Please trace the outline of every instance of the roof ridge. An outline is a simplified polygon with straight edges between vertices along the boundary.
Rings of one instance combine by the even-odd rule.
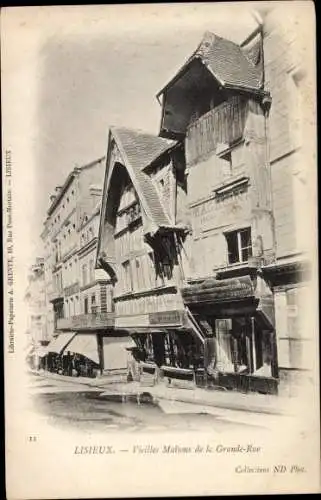
[[[110,126],[110,130],[113,132],[121,131],[125,131],[129,132],[134,133],[141,136],[148,136],[153,138],[154,139],[160,140],[160,142],[174,143],[178,142],[174,140],[162,137],[157,134],[147,131],[143,129],[124,126]]]
[[[172,78],[157,94],[157,98],[162,94],[181,77],[186,69],[194,60],[198,59],[204,64],[218,81],[227,86],[233,86],[237,88],[259,91],[261,91],[262,87],[260,79],[253,62],[249,60],[241,46],[236,42],[224,37],[220,36],[209,30],[203,33],[201,40],[196,49],[183,64]],[[242,62],[239,62],[241,56]]]

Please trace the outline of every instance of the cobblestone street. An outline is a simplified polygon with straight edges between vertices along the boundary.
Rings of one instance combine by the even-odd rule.
[[[196,404],[174,401],[161,400],[157,403],[148,402],[148,398],[139,403],[135,394],[127,394],[126,397],[114,388],[116,384],[110,384],[110,391],[106,391],[107,385],[103,388],[93,384],[88,379],[88,385],[75,379],[71,381],[67,377],[53,378],[44,374],[39,375],[31,374],[30,379],[29,390],[36,409],[48,418],[50,425],[78,428],[84,431],[109,431],[122,430],[131,432],[140,431],[199,431],[220,433],[230,429],[235,430],[239,429],[248,430],[269,429],[272,423],[281,417]]]

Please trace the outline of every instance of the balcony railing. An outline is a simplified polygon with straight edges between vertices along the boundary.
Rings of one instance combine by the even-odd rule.
[[[218,144],[231,144],[242,138],[245,126],[248,106],[246,100],[240,96],[234,96],[208,112],[189,126],[187,130],[186,141],[186,155],[187,165],[192,165],[198,161],[206,159],[209,155],[215,151]]]
[[[57,330],[91,330],[111,328],[114,326],[114,313],[97,313],[95,314],[83,314],[75,316],[68,318],[61,318],[57,320]]]

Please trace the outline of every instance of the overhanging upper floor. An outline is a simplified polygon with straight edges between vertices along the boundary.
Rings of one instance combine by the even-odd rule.
[[[267,95],[263,87],[263,57],[250,58],[245,50],[235,43],[207,31],[204,36],[199,46],[177,73],[157,94],[157,98],[162,97],[162,114],[160,135],[164,137],[181,138],[185,136],[188,125],[193,121],[219,105],[231,96],[241,94],[254,96],[262,101]],[[262,43],[258,48],[263,51]]]

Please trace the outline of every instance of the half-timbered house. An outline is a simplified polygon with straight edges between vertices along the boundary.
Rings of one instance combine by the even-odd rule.
[[[298,105],[304,74],[301,62],[286,54],[293,49],[291,36],[279,36],[279,18],[271,9],[253,33],[240,45],[209,32],[205,34],[199,46],[177,73],[156,96],[161,104],[161,125],[158,137],[121,128],[110,130],[96,265],[105,269],[114,279],[115,327],[127,331],[135,340],[143,368],[152,371],[159,367],[161,375],[192,378],[196,384],[267,393],[278,393],[279,381],[289,380],[292,373],[308,369],[306,334],[299,325],[298,316],[308,289],[307,256],[302,245],[304,228],[298,228],[297,206],[306,196],[299,128],[301,116]],[[282,51],[282,59],[277,55],[276,46]]]

